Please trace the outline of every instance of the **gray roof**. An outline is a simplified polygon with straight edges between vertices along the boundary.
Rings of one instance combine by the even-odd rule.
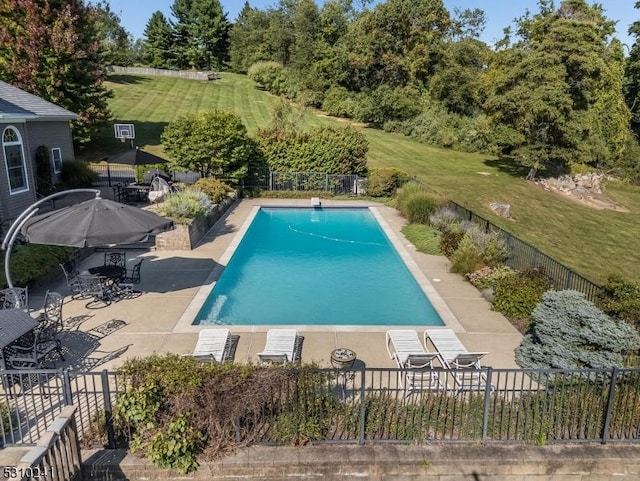
[[[75,120],[78,116],[74,113],[70,111],[2,81],[0,81],[0,121],[9,119],[38,121],[39,120]]]

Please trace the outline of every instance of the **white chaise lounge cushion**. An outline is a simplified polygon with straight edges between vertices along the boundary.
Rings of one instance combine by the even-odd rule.
[[[199,357],[211,356],[218,362],[223,362],[230,335],[229,329],[221,328],[214,329],[204,329],[200,331],[197,343],[192,356]]]

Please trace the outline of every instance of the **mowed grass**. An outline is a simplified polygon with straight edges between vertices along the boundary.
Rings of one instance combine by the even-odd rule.
[[[611,182],[607,184],[607,194],[630,210],[626,213],[593,209],[543,189],[522,179],[523,172],[511,160],[438,148],[422,144],[400,135],[359,127],[370,141],[369,164],[373,168],[391,166],[405,170],[422,181],[428,188],[473,210],[596,282],[604,282],[609,274],[618,273],[629,279],[640,280],[640,189]],[[179,116],[204,109],[217,108],[233,111],[241,117],[250,132],[269,124],[272,106],[276,98],[255,88],[255,84],[245,76],[224,73],[221,80],[207,82],[165,77],[152,77],[121,75],[110,76],[107,85],[115,94],[109,105],[117,122],[134,123],[137,137],[135,143],[154,153],[161,155],[160,134],[166,125]],[[95,160],[124,148],[109,129],[105,131],[97,143],[83,155],[86,160]],[[492,202],[510,203],[512,207],[512,219],[506,220],[494,215],[488,206]],[[307,126],[327,124],[338,120],[321,117],[309,110],[303,123]]]

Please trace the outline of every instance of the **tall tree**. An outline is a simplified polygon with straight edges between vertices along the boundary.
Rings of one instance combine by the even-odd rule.
[[[16,86],[79,114],[79,119],[72,124],[74,141],[80,146],[90,141],[100,127],[111,118],[106,102],[111,93],[104,87],[105,70],[101,62],[100,45],[97,41],[96,12],[84,4],[82,0],[5,0],[0,3],[0,78]]]
[[[295,34],[291,57],[292,68],[296,71],[300,73],[308,72],[315,59],[315,52],[320,33],[320,14],[316,5],[313,0],[300,0],[298,4],[294,15],[293,24]]]
[[[360,90],[364,88],[375,88],[384,83],[393,87],[403,86],[411,82],[425,83],[432,74],[442,54],[444,40],[449,34],[451,26],[450,17],[441,0],[390,0],[379,4],[372,11],[366,10],[350,25],[347,33],[342,39],[340,48],[346,57],[345,62],[349,69],[350,85],[344,86],[352,90]]]
[[[171,8],[176,21],[174,28],[176,42],[175,46],[181,69],[185,67],[203,70],[220,68],[228,59],[228,39],[230,24],[219,0],[175,0]]]
[[[496,119],[515,129],[522,135],[522,143],[516,146],[516,156],[530,167],[529,177],[535,176],[539,167],[562,168],[571,162],[584,163],[609,163],[619,156],[627,128],[625,123],[628,116],[620,106],[621,91],[619,82],[612,82],[620,66],[619,49],[608,43],[615,24],[604,16],[602,7],[596,4],[590,7],[585,0],[564,0],[557,10],[553,10],[553,1],[539,0],[540,12],[533,16],[527,15],[518,21],[518,33],[522,40],[513,46],[510,54],[494,57],[508,61],[495,63],[493,68],[502,69],[501,73],[490,75],[493,80],[492,94],[487,103],[487,110]],[[623,135],[610,136],[611,132],[620,129]]]
[[[626,101],[633,115],[631,123],[632,128],[636,135],[640,138],[640,21],[634,21],[627,32],[635,38],[625,65],[624,87]],[[636,1],[634,5],[634,9],[640,9],[640,1]]]
[[[259,61],[267,60],[271,60],[265,40],[265,33],[268,27],[269,21],[266,13],[250,6],[246,1],[235,22],[231,27],[229,35],[229,51],[230,65],[231,69],[237,72],[245,73],[251,65]]]
[[[145,63],[151,67],[156,68],[172,68],[175,64],[175,58],[173,50],[173,31],[169,22],[165,17],[161,11],[155,11],[147,23],[144,33],[144,51],[143,58]]]
[[[121,20],[119,15],[111,10],[110,5],[104,0],[99,0],[95,3],[89,6],[95,11],[96,19],[97,32],[100,43],[103,60],[106,65],[114,65],[127,66],[133,64],[135,55],[132,37],[121,24]]]

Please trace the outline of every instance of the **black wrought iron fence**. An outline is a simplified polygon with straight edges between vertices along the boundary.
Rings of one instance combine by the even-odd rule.
[[[259,184],[256,187],[272,191],[316,191],[329,192],[335,195],[358,195],[364,193],[362,185],[364,178],[357,175],[341,174],[331,174],[323,172],[287,172],[265,171],[254,177]]]
[[[498,232],[505,241],[509,251],[509,257],[505,263],[515,269],[522,269],[535,268],[539,269],[554,282],[554,287],[558,290],[572,289],[583,293],[591,301],[595,301],[603,288],[598,285],[529,244],[484,218],[452,201],[448,204],[458,215],[461,219],[470,221],[477,225],[486,232]]]
[[[439,384],[415,382],[415,371],[366,368],[357,370],[336,370],[326,369],[294,371],[284,384],[275,388],[259,413],[236,420],[238,441],[265,443],[289,443],[295,440],[341,443],[389,442],[478,442],[487,443],[640,442],[640,369],[562,370],[485,369],[473,372],[482,376],[483,384],[465,386],[459,383],[460,370],[437,370]],[[128,433],[116,433],[112,421],[113,405],[125,388],[114,373],[106,371],[92,373],[73,373],[69,371],[3,371],[4,387],[0,405],[1,410],[0,425],[4,445],[33,445],[52,423],[63,407],[72,404],[78,407],[76,416],[79,436],[87,443],[98,442],[114,448],[127,443]],[[408,385],[406,376],[411,376],[413,382]]]
[[[94,182],[94,186],[112,186],[123,183],[126,184],[136,182],[136,167],[128,165],[110,164],[103,163],[101,164],[90,164],[91,170],[98,174],[98,180]],[[200,177],[200,173],[188,171],[187,172],[177,171],[172,171],[170,175],[173,182],[179,182],[187,184],[194,184]],[[153,176],[153,168],[147,176],[148,177]]]

